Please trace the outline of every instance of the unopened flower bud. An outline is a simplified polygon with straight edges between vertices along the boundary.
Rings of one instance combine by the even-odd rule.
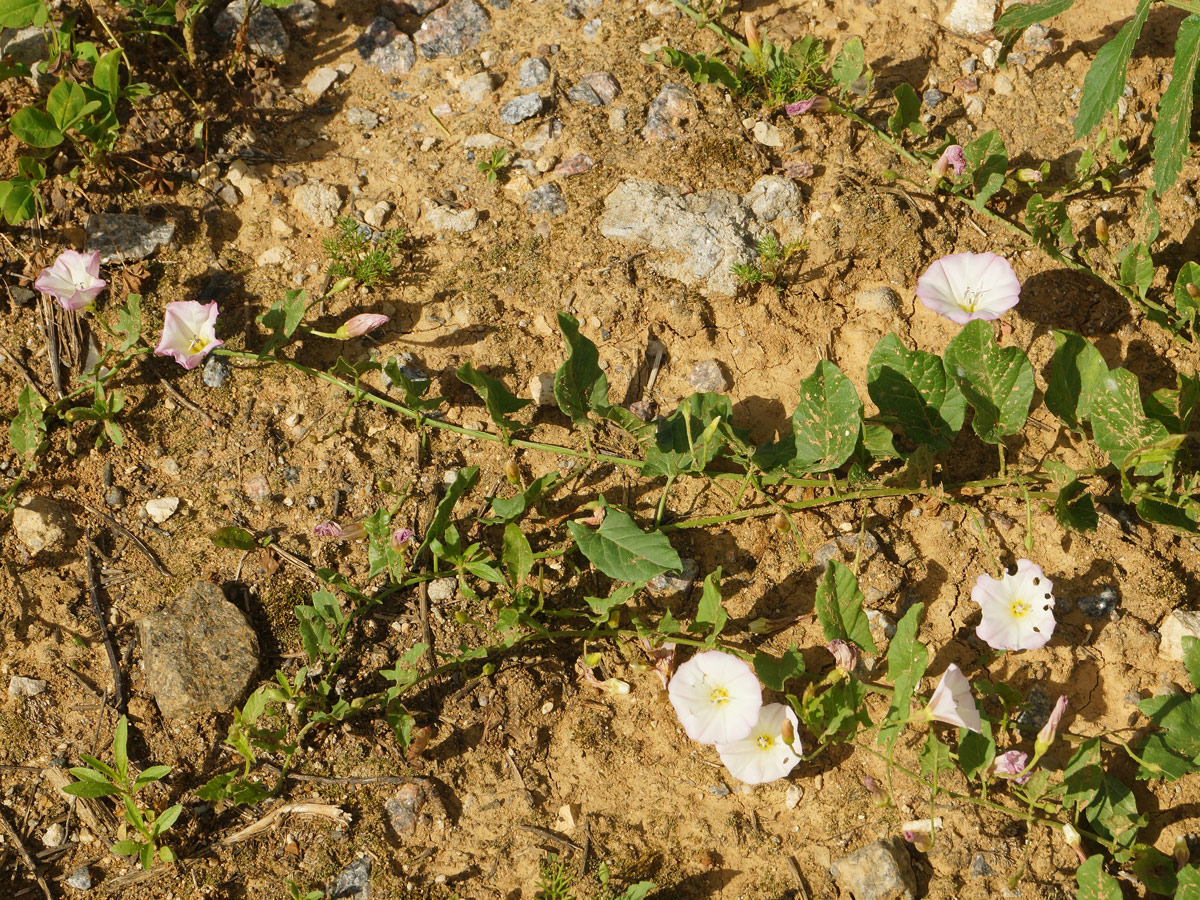
[[[521,479],[521,472],[519,466],[515,459],[511,459],[506,462],[504,470],[505,476],[508,481],[513,484],[519,484]]]
[[[1028,184],[1034,184],[1041,183],[1043,179],[1042,173],[1038,170],[1030,168],[1021,168],[1016,174],[1017,180]]]
[[[746,14],[743,19],[743,29],[745,33],[747,45],[756,56],[761,52],[761,44],[754,18],[751,14]]]
[[[1097,239],[1101,244],[1107,244],[1109,239],[1109,230],[1105,219],[1101,216],[1097,216],[1095,223],[1095,231]]]
[[[826,96],[817,96],[785,105],[784,110],[788,116],[795,116],[805,114],[810,112],[817,113],[823,113],[828,111],[831,107],[831,101]]]
[[[788,517],[782,512],[776,512],[772,520],[775,530],[781,533],[787,533],[790,529],[790,523]]]
[[[795,730],[790,720],[785,717],[782,725],[781,736],[785,744],[792,746],[795,741]]]
[[[862,776],[861,783],[871,796],[872,803],[876,806],[883,808],[891,805],[890,800],[885,792],[877,780],[870,776]]]
[[[931,171],[934,176],[940,178],[951,172],[956,176],[964,172],[967,164],[963,148],[959,145],[953,144],[946,147],[937,161],[933,164]]]
[[[858,653],[855,647],[847,641],[840,639],[836,639],[827,643],[827,648],[834,657],[837,669],[843,672],[852,672],[858,663]]]
[[[1054,742],[1060,722],[1068,704],[1068,697],[1064,695],[1059,698],[1046,723],[1036,738],[1034,747],[1035,757],[1039,757],[1046,752]]]
[[[1182,870],[1188,863],[1190,858],[1190,849],[1186,838],[1183,834],[1176,837],[1172,855],[1178,871]]]
[[[342,540],[364,540],[367,536],[365,526],[361,523],[354,523],[344,526],[332,521],[328,521],[314,526],[313,535],[318,537]]]
[[[1068,846],[1072,848],[1076,854],[1081,864],[1087,862],[1087,856],[1082,847],[1082,843],[1081,834],[1069,823],[1063,826],[1063,837]]]
[[[363,313],[353,316],[340,327],[336,333],[338,337],[344,339],[362,336],[380,327],[389,321],[389,317],[384,315]]]
[[[932,836],[929,832],[905,830],[903,834],[904,839],[911,844],[919,852],[927,852],[932,846]]]

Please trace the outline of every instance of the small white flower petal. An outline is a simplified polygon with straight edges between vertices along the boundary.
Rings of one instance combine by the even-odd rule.
[[[947,256],[933,262],[918,280],[916,294],[926,307],[960,324],[975,319],[994,320],[1019,302],[1020,283],[1008,262],[998,255],[990,253],[962,253]]]
[[[718,744],[716,748],[721,759],[734,777],[748,784],[761,784],[785,777],[799,761],[800,744],[797,738],[790,747],[783,739],[784,721],[790,721],[794,735],[799,723],[795,714],[789,707],[782,704],[769,704],[762,707],[758,719],[750,733],[743,739],[735,742]]]
[[[194,301],[178,301],[166,305],[163,334],[154,351],[156,355],[171,356],[186,369],[193,369],[214,349],[224,343],[216,338],[215,325],[219,312],[216,302],[204,304]]]
[[[706,651],[698,654],[680,667],[668,685],[669,698],[689,738],[705,744],[729,743],[744,738],[757,722],[762,703],[761,687],[749,664],[735,656],[717,651]]]
[[[969,681],[955,664],[950,664],[931,697],[927,709],[930,719],[962,727],[977,733],[981,731],[981,718],[972,695]]]
[[[981,606],[982,620],[976,630],[977,636],[994,649],[1011,650],[1038,649],[1045,645],[1052,635],[1055,627],[1053,608],[1052,582],[1046,577],[1040,567],[1028,560],[1018,560],[1016,574],[1005,573],[999,580],[982,574],[972,590],[972,600]]]

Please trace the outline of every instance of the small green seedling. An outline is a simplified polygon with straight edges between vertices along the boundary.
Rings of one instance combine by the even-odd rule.
[[[123,839],[112,845],[112,852],[121,856],[138,855],[142,869],[149,870],[156,858],[167,863],[176,861],[176,854],[167,846],[157,846],[162,835],[175,823],[182,811],[182,805],[176,804],[157,814],[138,805],[135,796],[139,791],[169,774],[172,767],[162,765],[149,767],[131,779],[127,757],[128,724],[126,716],[121,716],[117,724],[113,741],[113,756],[115,767],[85,754],[80,755],[86,766],[71,768],[70,773],[79,780],[63,788],[64,792],[73,796],[87,798],[116,795],[123,801],[125,822],[136,831],[136,837]]]
[[[335,278],[352,277],[366,287],[373,287],[391,277],[396,271],[395,259],[403,250],[407,234],[403,228],[372,232],[349,217],[341,217],[336,220],[337,235],[323,240],[323,247],[330,260],[329,274]]]
[[[732,272],[742,285],[768,284],[781,291],[787,285],[781,277],[785,265],[795,254],[803,249],[802,241],[793,241],[783,245],[774,233],[767,231],[757,242],[758,262],[736,264],[732,266]]]
[[[508,150],[504,148],[497,148],[492,151],[490,158],[480,161],[477,165],[478,170],[486,176],[488,182],[493,184],[497,182],[499,178],[505,174],[510,165],[508,161]]]

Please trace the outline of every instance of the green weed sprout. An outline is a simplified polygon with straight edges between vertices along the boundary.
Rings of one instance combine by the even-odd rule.
[[[399,228],[372,233],[349,217],[340,217],[336,220],[337,234],[323,240],[323,247],[330,260],[329,274],[335,278],[352,277],[366,287],[373,287],[391,277],[396,269],[394,260],[403,248],[407,234],[405,229]]]
[[[734,264],[730,270],[743,286],[768,284],[781,291],[787,285],[782,276],[784,267],[795,254],[804,249],[804,244],[797,240],[783,245],[773,232],[768,231],[761,236],[757,243],[758,262]]]
[[[574,900],[574,895],[570,893],[570,886],[571,878],[568,864],[556,854],[550,854],[541,866],[537,886],[537,897],[541,900]]]
[[[477,169],[486,176],[488,182],[494,184],[509,169],[508,154],[508,149],[500,147],[493,150],[489,158],[477,163]]]
[[[126,716],[121,716],[117,724],[113,741],[113,756],[115,768],[91,756],[80,754],[86,766],[72,768],[69,772],[79,780],[63,788],[64,792],[75,797],[90,798],[115,795],[123,802],[125,819],[139,837],[123,839],[112,845],[111,852],[123,856],[138,855],[142,869],[149,870],[156,858],[166,863],[175,862],[176,856],[168,846],[156,846],[162,835],[175,823],[183,809],[182,804],[175,804],[159,814],[140,807],[134,797],[139,791],[169,774],[171,767],[162,765],[147,768],[131,780],[127,754],[128,724]]]

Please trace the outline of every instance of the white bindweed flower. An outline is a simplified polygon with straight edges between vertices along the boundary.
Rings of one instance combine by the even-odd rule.
[[[977,636],[995,650],[1025,650],[1042,648],[1050,638],[1055,628],[1053,608],[1052,584],[1039,566],[1028,560],[1018,560],[1016,574],[1005,573],[999,580],[983,573],[971,591],[971,600],[981,606],[982,620],[976,631]]]
[[[163,335],[154,351],[159,356],[171,356],[186,369],[193,369],[214,349],[224,343],[215,336],[215,325],[219,312],[217,302],[202,304],[196,301],[178,301],[167,304],[165,314]]]
[[[718,651],[706,651],[698,654],[679,667],[668,687],[669,698],[689,738],[705,744],[728,744],[745,738],[756,725],[762,705],[761,686],[749,664],[738,657]]]
[[[757,722],[745,738],[729,743],[718,743],[716,749],[722,761],[734,777],[748,784],[761,784],[785,777],[799,761],[801,748],[794,734],[799,722],[793,710],[782,704],[769,704],[761,707]],[[785,723],[790,723],[793,739],[790,747],[785,738]]]
[[[1007,261],[993,253],[960,253],[947,256],[935,261],[917,281],[916,295],[926,307],[958,324],[965,324],[974,319],[995,320],[1018,303],[1021,286],[1013,270]]]
[[[972,695],[969,681],[955,664],[950,663],[931,697],[925,712],[926,717],[933,720],[965,728],[976,733],[981,733],[981,718]]]
[[[108,283],[100,277],[100,254],[98,250],[88,254],[67,250],[62,252],[51,266],[43,269],[34,283],[35,290],[51,296],[66,310],[77,310],[89,306]]]

